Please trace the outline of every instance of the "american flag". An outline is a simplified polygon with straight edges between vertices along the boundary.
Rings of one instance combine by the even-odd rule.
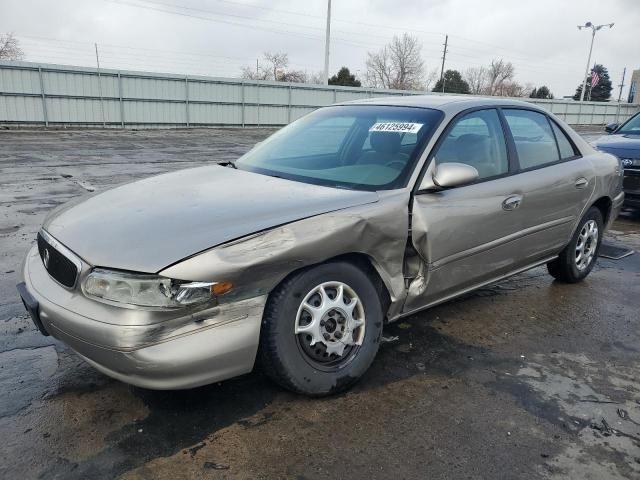
[[[598,74],[595,70],[592,70],[591,75],[591,88],[596,87],[599,82],[599,78],[600,78]]]

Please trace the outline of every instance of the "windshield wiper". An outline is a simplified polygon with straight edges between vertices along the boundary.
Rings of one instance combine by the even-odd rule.
[[[219,165],[225,167],[231,167],[234,169],[238,169],[234,162],[228,161],[224,162],[222,162],[216,163]]]
[[[341,189],[346,190],[356,190],[355,188],[342,184],[336,183],[332,183],[330,184],[321,184],[319,185],[327,186],[331,188]]]

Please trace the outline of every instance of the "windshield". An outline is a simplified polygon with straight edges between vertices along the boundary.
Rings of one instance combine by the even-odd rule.
[[[640,134],[640,114],[636,114],[636,115],[623,124],[616,133],[631,134]]]
[[[286,126],[239,159],[236,163],[237,168],[263,174],[314,184],[366,190],[383,190],[403,187],[411,173],[422,149],[443,116],[441,111],[423,108],[369,105],[349,105],[322,108]]]

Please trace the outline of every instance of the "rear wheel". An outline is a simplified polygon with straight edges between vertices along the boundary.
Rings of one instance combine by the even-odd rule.
[[[558,258],[552,261],[547,264],[548,270],[551,275],[558,280],[569,283],[575,283],[581,281],[590,273],[594,266],[600,247],[604,230],[602,214],[599,209],[595,207],[591,207],[582,219],[573,237],[570,242],[560,254]]]
[[[261,331],[259,355],[261,364],[268,375],[282,386],[297,393],[318,396],[335,393],[348,389],[367,371],[377,352],[382,330],[382,312],[381,303],[374,284],[362,270],[348,262],[330,262],[296,274],[286,280],[271,294],[265,310]]]

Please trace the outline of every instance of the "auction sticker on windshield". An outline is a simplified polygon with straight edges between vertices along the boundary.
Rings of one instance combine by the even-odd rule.
[[[394,122],[379,122],[370,127],[369,132],[388,132],[411,133],[417,133],[424,124],[418,123]]]

